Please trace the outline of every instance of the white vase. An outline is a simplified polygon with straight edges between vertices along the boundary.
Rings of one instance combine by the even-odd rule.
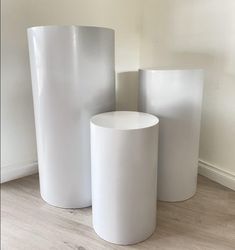
[[[114,54],[114,31],[106,28],[74,26],[43,26],[41,27],[33,27],[28,29],[28,37],[35,117],[39,170],[41,196],[48,203],[59,207],[68,208],[78,208],[90,206],[91,202],[90,147],[89,121],[91,116],[97,113],[114,110],[115,106]]]
[[[196,190],[197,182],[198,157],[199,151],[200,122],[201,118],[201,108],[203,89],[203,70],[147,70],[140,70],[139,78],[139,110],[143,112],[147,112],[158,116],[160,121],[159,126],[159,142],[158,183],[158,199],[165,201],[179,201],[187,199],[193,196]]]
[[[156,224],[157,167],[158,127],[158,119],[153,115],[136,112],[120,111],[118,112],[109,112],[94,116],[91,120],[91,153],[92,175],[92,201],[93,225],[96,232],[100,237],[112,243],[125,245],[132,244],[145,240],[154,232]]]

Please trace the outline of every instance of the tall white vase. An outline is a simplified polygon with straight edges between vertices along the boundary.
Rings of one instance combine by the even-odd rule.
[[[179,201],[187,199],[195,194],[197,183],[197,177],[199,145],[201,110],[203,87],[203,70],[147,70],[140,70],[139,79],[140,84],[139,93],[139,111],[146,112],[156,115],[160,121],[159,126],[158,177],[158,199],[165,201]]]
[[[114,110],[115,106],[114,54],[114,31],[106,28],[74,26],[44,26],[28,28],[28,37],[34,105],[38,155],[40,184],[41,197],[50,204],[60,207],[67,208],[78,208],[91,206],[90,140],[89,125],[90,117],[97,113]]]

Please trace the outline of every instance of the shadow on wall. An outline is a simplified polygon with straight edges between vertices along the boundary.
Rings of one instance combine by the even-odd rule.
[[[116,110],[120,110],[137,111],[138,107],[138,71],[130,71],[128,72],[123,72],[117,73],[116,88]]]

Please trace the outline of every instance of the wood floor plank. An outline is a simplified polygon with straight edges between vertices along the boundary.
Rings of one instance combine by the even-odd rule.
[[[1,237],[1,245],[3,250],[69,250],[73,249],[82,250],[110,250],[114,249],[129,250],[135,249],[152,250],[158,249],[165,250],[175,249],[186,250],[235,250],[235,192],[209,180],[205,177],[199,176],[198,181],[198,187],[196,195],[187,201],[174,203],[162,202],[158,202],[157,224],[157,228],[154,234],[147,240],[138,244],[129,246],[119,246],[104,241],[97,236],[92,227],[92,208],[76,209],[62,209],[51,206],[46,203],[41,199],[39,191],[38,175],[33,175],[10,182],[1,185],[1,224],[2,228]]]

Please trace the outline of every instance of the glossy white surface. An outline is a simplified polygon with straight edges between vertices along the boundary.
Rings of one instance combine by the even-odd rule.
[[[122,111],[118,112],[106,113],[95,116],[91,120],[91,153],[92,175],[92,197],[93,225],[96,232],[100,237],[110,242],[123,245],[132,244],[142,241],[149,237],[154,232],[156,225],[157,166],[158,121],[157,118],[151,115],[135,112]]]
[[[187,199],[194,195],[196,190],[197,180],[199,145],[201,110],[201,106],[203,90],[203,70],[149,70],[140,70],[139,111],[147,112],[158,116],[160,123],[159,142],[158,183],[158,199],[165,201],[179,201]]]
[[[115,129],[125,130],[138,129],[149,127],[156,125],[159,121],[157,117],[145,113],[137,112],[121,111],[117,111],[119,112],[109,112],[101,114],[95,115],[97,116],[92,117],[91,122],[97,126]]]
[[[91,202],[90,150],[90,140],[89,121],[91,116],[98,113],[114,110],[115,106],[114,61],[114,32],[110,29],[94,27],[70,26],[47,26],[43,27],[35,27],[28,29],[28,36],[33,92],[39,166],[40,188],[42,198],[49,203],[56,206],[68,208],[76,208],[90,206]]]

